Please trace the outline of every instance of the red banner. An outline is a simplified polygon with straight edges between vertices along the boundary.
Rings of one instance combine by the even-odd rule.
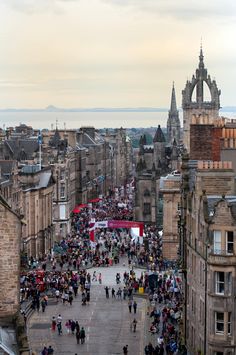
[[[108,228],[139,228],[140,232],[140,236],[143,236],[143,229],[144,231],[143,223],[141,222],[130,221],[124,220],[108,220]]]
[[[141,222],[130,221],[124,220],[117,220],[99,221],[95,222],[95,219],[91,219],[89,223],[89,230],[90,240],[94,242],[95,240],[95,229],[98,228],[111,228],[115,229],[122,228],[129,228],[127,229],[134,228],[139,228],[139,233],[140,237],[143,237],[144,227],[143,223]]]

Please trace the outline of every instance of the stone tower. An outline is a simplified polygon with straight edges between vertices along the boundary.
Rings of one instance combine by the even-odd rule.
[[[160,166],[158,167],[164,166],[165,158],[165,148],[166,142],[165,137],[161,128],[159,124],[153,140],[154,150],[154,154],[153,161],[156,167]]]
[[[185,147],[189,150],[190,146],[190,124],[193,113],[196,116],[202,116],[200,115],[208,116],[209,119],[214,119],[218,118],[219,114],[220,104],[220,90],[218,90],[215,80],[211,80],[210,75],[207,74],[207,70],[204,66],[204,58],[202,48],[200,50],[199,65],[196,72],[193,76],[191,81],[187,81],[185,88],[182,92],[183,123],[183,132],[184,138],[183,138]],[[209,100],[206,99],[207,93],[209,94]],[[194,98],[194,93],[196,90],[196,95]]]
[[[171,99],[171,104],[168,116],[167,125],[167,142],[172,145],[174,140],[175,140],[177,144],[179,144],[180,138],[180,123],[178,109],[177,111],[176,98],[174,85],[173,83]]]

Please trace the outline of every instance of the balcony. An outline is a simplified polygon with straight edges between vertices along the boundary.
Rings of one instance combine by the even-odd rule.
[[[208,260],[209,264],[226,266],[231,265],[236,265],[236,257],[235,252],[232,252],[232,253],[227,250],[221,250],[223,249],[215,250],[212,248],[211,248],[208,253]]]

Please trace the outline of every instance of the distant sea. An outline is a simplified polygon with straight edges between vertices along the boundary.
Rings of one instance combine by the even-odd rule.
[[[98,129],[107,128],[137,128],[156,127],[161,124],[161,127],[166,127],[168,115],[168,111],[164,112],[141,112],[137,111],[129,112],[122,111],[102,112],[58,112],[50,112],[41,110],[43,111],[0,111],[0,127],[4,128],[21,124],[29,125],[37,129],[55,129],[57,120],[58,124],[58,128],[61,129],[72,129],[79,128],[83,126],[93,126]],[[221,116],[232,118],[236,118],[236,112],[227,112],[225,111],[220,113]],[[179,114],[182,123],[182,114],[181,110]]]

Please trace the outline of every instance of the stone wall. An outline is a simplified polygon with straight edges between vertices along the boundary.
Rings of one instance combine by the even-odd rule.
[[[203,169],[198,171],[196,178],[196,190],[200,195],[204,189],[207,195],[234,195],[235,191],[234,173],[232,169],[223,169],[225,168],[217,169],[212,168],[208,170]]]
[[[21,227],[21,223],[18,217],[0,200],[0,283],[1,287],[0,298],[0,317],[10,317],[14,315],[19,308],[19,284],[20,262],[20,247]]]
[[[215,161],[219,161],[221,160],[220,155],[221,142],[220,140],[222,136],[222,128],[220,127],[214,127],[212,134],[212,160]]]
[[[163,239],[162,237],[163,242],[162,246],[163,254],[164,259],[173,260],[178,260],[179,240],[178,224],[179,218],[179,212],[178,210],[180,202],[180,177],[168,175],[163,181],[163,188],[160,190],[163,194]]]
[[[212,147],[213,131],[213,127],[215,126],[208,124],[203,125],[199,124],[195,124],[197,125],[190,125],[190,159],[195,160],[212,160]]]

